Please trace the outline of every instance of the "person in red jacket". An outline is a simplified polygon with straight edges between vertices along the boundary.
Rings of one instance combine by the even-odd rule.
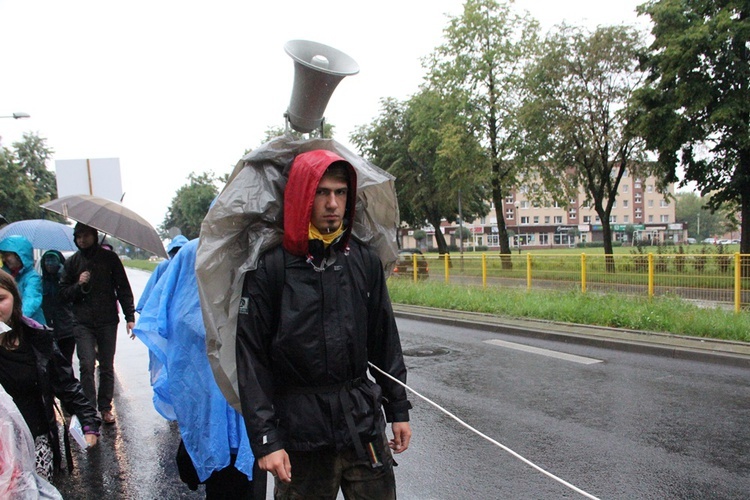
[[[240,403],[253,450],[261,469],[270,471],[276,479],[275,498],[335,498],[340,488],[347,498],[396,498],[393,453],[402,453],[410,443],[409,404],[404,387],[376,370],[369,370],[368,362],[405,384],[406,372],[397,329],[380,260],[374,250],[351,237],[356,197],[356,173],[350,164],[331,151],[317,150],[298,155],[294,160],[284,194],[284,241],[261,256],[257,269],[246,274],[239,308],[236,354]],[[391,423],[393,438],[388,442],[385,431],[386,420]]]

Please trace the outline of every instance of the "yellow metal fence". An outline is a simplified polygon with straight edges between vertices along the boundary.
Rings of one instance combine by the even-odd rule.
[[[539,288],[577,289],[581,291],[613,292],[643,296],[670,295],[707,303],[731,304],[736,312],[750,306],[750,255],[730,254],[689,255],[685,254],[640,254],[596,255],[546,254],[502,255],[494,253],[454,255],[425,255],[429,265],[429,280],[442,280],[446,283],[474,284],[485,286],[524,286],[528,289]],[[408,277],[420,282],[425,276],[417,274],[417,258],[422,256],[414,255],[414,274]]]

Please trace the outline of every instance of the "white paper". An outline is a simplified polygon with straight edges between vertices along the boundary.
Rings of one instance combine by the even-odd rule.
[[[12,330],[12,328],[5,323],[1,321],[0,322],[0,334],[5,333]]]
[[[79,445],[83,449],[87,449],[88,445],[80,422],[77,416],[75,414],[71,417],[69,429],[70,434]]]

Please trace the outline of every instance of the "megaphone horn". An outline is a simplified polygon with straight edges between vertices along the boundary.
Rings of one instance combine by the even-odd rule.
[[[303,133],[308,133],[321,126],[325,109],[332,94],[339,82],[346,76],[357,74],[359,70],[358,64],[349,56],[338,50],[320,43],[303,40],[293,40],[285,43],[284,50],[294,59],[295,74],[291,100],[286,115],[289,122],[294,129]]]

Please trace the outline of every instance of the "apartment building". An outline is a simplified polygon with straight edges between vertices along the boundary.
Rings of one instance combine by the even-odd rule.
[[[499,250],[498,213],[504,218],[507,229],[513,235],[509,238],[511,247],[536,248],[569,247],[581,242],[603,242],[602,223],[593,207],[585,204],[586,197],[582,190],[564,206],[557,203],[544,206],[527,199],[524,194],[526,190],[522,188],[505,198],[500,211],[493,204],[488,216],[462,224],[471,232],[471,237],[464,241],[464,248],[469,250],[480,246]],[[669,241],[680,243],[686,239],[687,233],[683,223],[675,221],[674,185],[669,186],[667,196],[656,191],[656,178],[634,178],[626,175],[621,181],[615,203],[610,218],[613,240],[628,244],[631,237],[654,243]],[[418,243],[414,238],[414,230],[410,228],[402,230],[402,243],[404,247],[417,247],[430,248],[434,246],[434,227],[425,227],[428,238]],[[460,224],[444,222],[440,229],[449,243],[459,245],[458,231]]]

